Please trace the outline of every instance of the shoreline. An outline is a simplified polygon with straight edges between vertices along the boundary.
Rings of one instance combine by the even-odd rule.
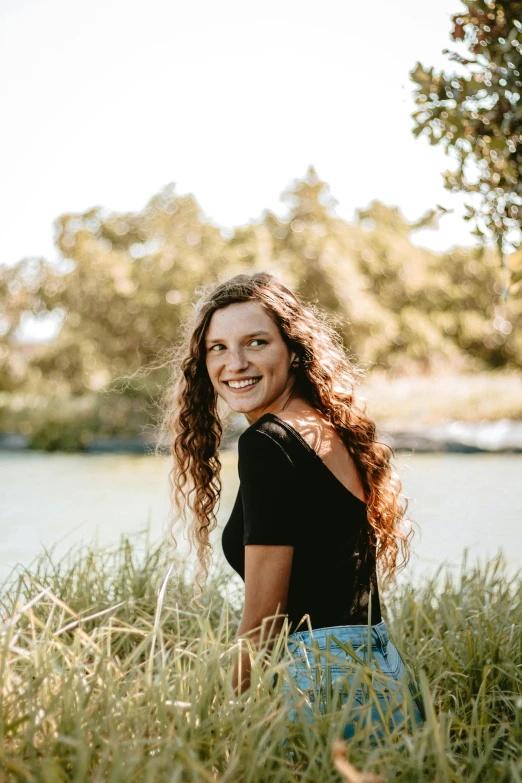
[[[390,422],[382,423],[379,427],[380,438],[397,452],[430,453],[447,453],[522,454],[522,421],[501,419],[496,421],[471,422],[455,421],[429,426],[412,426],[407,428]],[[83,450],[63,453],[109,453],[148,454],[156,447],[154,441],[140,436],[95,437]],[[29,448],[29,438],[19,433],[3,431],[0,435],[0,452],[32,452],[41,451]],[[235,429],[223,438],[223,449],[235,449],[240,432]]]
[[[505,453],[522,454],[522,422],[505,419],[496,421],[473,422],[454,421],[436,425],[405,428],[395,428],[391,423],[379,427],[383,440],[399,452],[432,453]]]

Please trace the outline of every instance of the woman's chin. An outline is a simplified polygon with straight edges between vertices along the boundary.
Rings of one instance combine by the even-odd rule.
[[[262,400],[232,399],[228,398],[227,403],[233,412],[237,413],[247,415],[265,407]]]
[[[250,404],[246,401],[228,401],[228,404],[232,411],[236,413],[247,414],[252,411],[256,410],[260,406],[250,403]]]

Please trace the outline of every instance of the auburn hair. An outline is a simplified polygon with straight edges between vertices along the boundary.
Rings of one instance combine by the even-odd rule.
[[[413,535],[412,525],[404,522],[407,503],[401,500],[401,483],[390,460],[394,455],[391,447],[377,439],[376,426],[357,397],[357,386],[362,372],[347,355],[341,338],[325,313],[314,304],[304,302],[275,276],[267,272],[238,274],[225,281],[197,289],[199,296],[191,318],[186,321],[182,341],[169,360],[171,378],[161,398],[160,443],[167,444],[173,461],[168,478],[172,517],[168,526],[175,546],[174,524],[179,523],[188,528],[190,551],[196,546],[199,567],[195,580],[201,592],[200,576],[207,578],[212,547],[208,535],[217,525],[215,511],[221,492],[219,449],[224,427],[223,417],[218,410],[218,398],[206,368],[205,336],[212,316],[216,311],[231,304],[250,301],[257,301],[274,320],[286,344],[300,358],[291,395],[305,400],[331,422],[353,459],[365,490],[370,537],[375,546],[377,564],[384,588],[407,563],[410,556],[409,538]],[[400,549],[402,561],[397,563]]]

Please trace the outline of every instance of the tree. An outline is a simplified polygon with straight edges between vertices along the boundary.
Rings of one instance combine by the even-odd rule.
[[[474,224],[474,234],[479,237],[483,246],[487,239],[494,239],[506,274],[502,299],[506,299],[510,285],[522,280],[522,271],[509,268],[507,255],[522,244],[522,0],[498,0],[492,3],[481,0],[461,0],[466,8],[453,16],[452,38],[462,51],[444,51],[456,65],[456,72],[449,74],[439,73],[418,63],[410,75],[416,85],[416,103],[419,108],[413,115],[415,136],[426,135],[431,144],[441,144],[446,152],[452,152],[458,162],[455,171],[444,172],[445,187],[454,192],[460,191],[472,195],[465,217]]]
[[[358,212],[355,224],[336,217],[327,187],[312,168],[284,194],[290,208],[284,219],[266,211],[259,220],[238,228],[227,237],[203,216],[193,196],[176,196],[171,185],[153,197],[140,213],[110,213],[97,206],[81,214],[66,214],[57,219],[57,244],[62,260],[51,264],[40,258],[25,259],[12,267],[0,267],[0,391],[64,399],[120,391],[124,378],[126,399],[150,401],[165,380],[160,361],[153,372],[139,372],[162,358],[164,349],[176,342],[198,287],[243,271],[272,270],[302,295],[330,313],[349,353],[362,365],[401,372],[430,372],[442,365],[456,368],[522,366],[522,297],[512,297],[500,308],[493,300],[501,291],[501,271],[493,251],[487,250],[479,264],[478,249],[435,254],[412,245],[411,232],[434,221],[431,213],[410,224],[397,208],[374,202]],[[24,319],[52,315],[62,322],[55,342],[34,348],[17,344],[16,329]],[[522,251],[512,263],[522,265]],[[129,414],[122,408],[121,415],[128,422]]]
[[[34,360],[45,380],[61,382],[54,391],[63,391],[65,383],[72,395],[102,389],[116,377],[129,373],[154,360],[161,349],[176,341],[182,320],[189,310],[191,293],[199,285],[216,280],[223,263],[225,242],[218,228],[205,220],[193,196],[176,197],[172,186],[153,197],[142,213],[109,213],[96,206],[82,214],[65,214],[56,221],[57,235],[56,244],[62,256],[61,267],[39,260],[28,283],[25,261],[12,268],[10,286],[16,292],[16,307],[12,306],[11,331],[25,310],[36,314],[63,311],[64,319],[57,341]]]
[[[304,179],[296,181],[293,187],[284,192],[282,198],[290,208],[286,221],[279,221],[270,213],[266,213],[266,222],[270,229],[273,239],[274,254],[282,265],[286,265],[300,295],[307,300],[318,301],[321,306],[333,314],[338,314],[342,309],[342,302],[339,297],[335,267],[343,260],[335,230],[338,221],[332,213],[335,203],[325,183],[319,178],[313,166],[310,166]]]

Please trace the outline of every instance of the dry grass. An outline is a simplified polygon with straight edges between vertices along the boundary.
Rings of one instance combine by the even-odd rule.
[[[487,372],[470,375],[446,375],[393,378],[375,373],[369,376],[360,391],[368,403],[368,410],[380,425],[392,429],[433,425],[453,421],[479,422],[503,419],[522,420],[522,373],[508,372]]]
[[[277,658],[283,647],[276,648],[270,667],[265,670],[254,651],[251,689],[237,699],[232,690],[232,667],[238,648],[235,638],[241,602],[228,595],[229,569],[214,569],[199,611],[189,607],[192,594],[186,569],[173,563],[169,549],[162,545],[148,546],[124,538],[119,547],[77,549],[58,562],[47,552],[29,572],[22,570],[1,592],[0,683],[0,780],[42,783],[135,783],[190,781],[230,783],[265,781],[336,781],[340,772],[353,780],[450,781],[522,781],[522,610],[520,576],[508,577],[500,558],[456,577],[449,575],[437,589],[438,574],[417,589],[408,584],[386,599],[386,619],[391,637],[421,685],[427,717],[425,726],[387,735],[375,746],[364,729],[340,751],[337,745],[352,704],[333,705],[309,734],[287,720],[283,690],[287,661]],[[282,672],[275,690],[270,685],[276,667]]]

